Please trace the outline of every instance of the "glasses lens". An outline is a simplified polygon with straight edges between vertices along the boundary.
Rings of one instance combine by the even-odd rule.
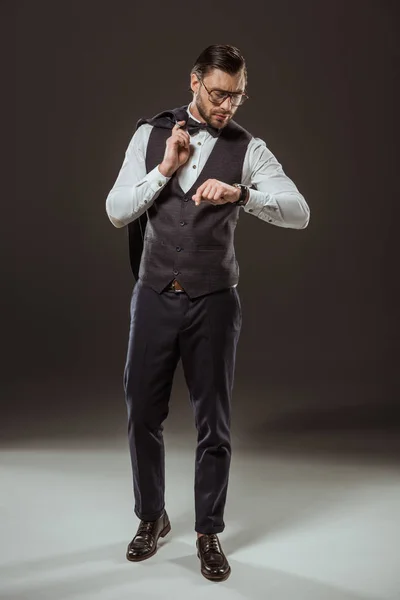
[[[214,90],[212,90],[209,95],[210,97],[211,102],[218,104],[223,102],[227,97],[227,94]]]
[[[245,96],[244,96],[241,94],[237,94],[233,96],[232,97],[232,104],[236,106],[243,104],[243,103],[245,100]]]
[[[242,105],[246,98],[246,96],[239,94],[231,94],[231,95],[215,90],[211,90],[209,95],[210,101],[216,104],[220,104],[225,101],[228,96],[230,96],[232,104],[236,106]]]

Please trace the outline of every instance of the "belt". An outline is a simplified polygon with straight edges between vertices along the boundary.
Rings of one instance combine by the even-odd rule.
[[[182,287],[177,280],[174,279],[166,289],[166,291],[172,291],[176,293],[185,293],[185,291]]]

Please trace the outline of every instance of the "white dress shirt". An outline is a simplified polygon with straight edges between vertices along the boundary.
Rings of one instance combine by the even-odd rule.
[[[248,144],[243,166],[241,183],[248,186],[254,185],[257,189],[251,189],[248,201],[242,207],[244,211],[272,224],[281,227],[300,229],[307,227],[310,216],[309,207],[294,183],[283,171],[282,166],[260,138],[253,137]],[[157,166],[146,174],[145,158],[148,141],[153,126],[145,123],[136,130],[128,146],[122,166],[115,182],[106,200],[106,211],[110,220],[115,227],[124,227],[130,222],[140,217],[153,203],[170,178],[161,174]],[[218,138],[213,136],[206,130],[202,130],[189,137],[192,151],[188,161],[177,170],[176,174],[179,184],[185,193],[191,188],[202,170]],[[193,119],[199,121],[190,113],[190,104],[187,111]]]

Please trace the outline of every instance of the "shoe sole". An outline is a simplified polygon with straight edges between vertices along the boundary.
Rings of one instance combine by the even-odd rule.
[[[157,545],[159,537],[160,537],[164,538],[171,530],[171,526],[169,522],[168,524],[160,533],[156,541],[154,549],[149,553],[143,556],[142,556],[135,558],[129,557],[129,553],[127,551],[126,556],[127,560],[131,562],[139,562],[147,559],[155,555],[157,551]]]
[[[216,582],[220,582],[224,581],[230,576],[231,572],[231,568],[230,565],[228,570],[224,575],[220,576],[214,576],[207,574],[201,569],[201,573],[204,577],[210,581]],[[199,553],[197,553],[198,558],[201,560]]]

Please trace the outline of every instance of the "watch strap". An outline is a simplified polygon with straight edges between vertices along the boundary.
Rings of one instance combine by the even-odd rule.
[[[241,192],[239,199],[233,204],[235,204],[240,206],[245,205],[245,201],[247,197],[248,190],[247,186],[240,184],[235,184],[237,183],[233,184],[235,187],[240,188]]]

